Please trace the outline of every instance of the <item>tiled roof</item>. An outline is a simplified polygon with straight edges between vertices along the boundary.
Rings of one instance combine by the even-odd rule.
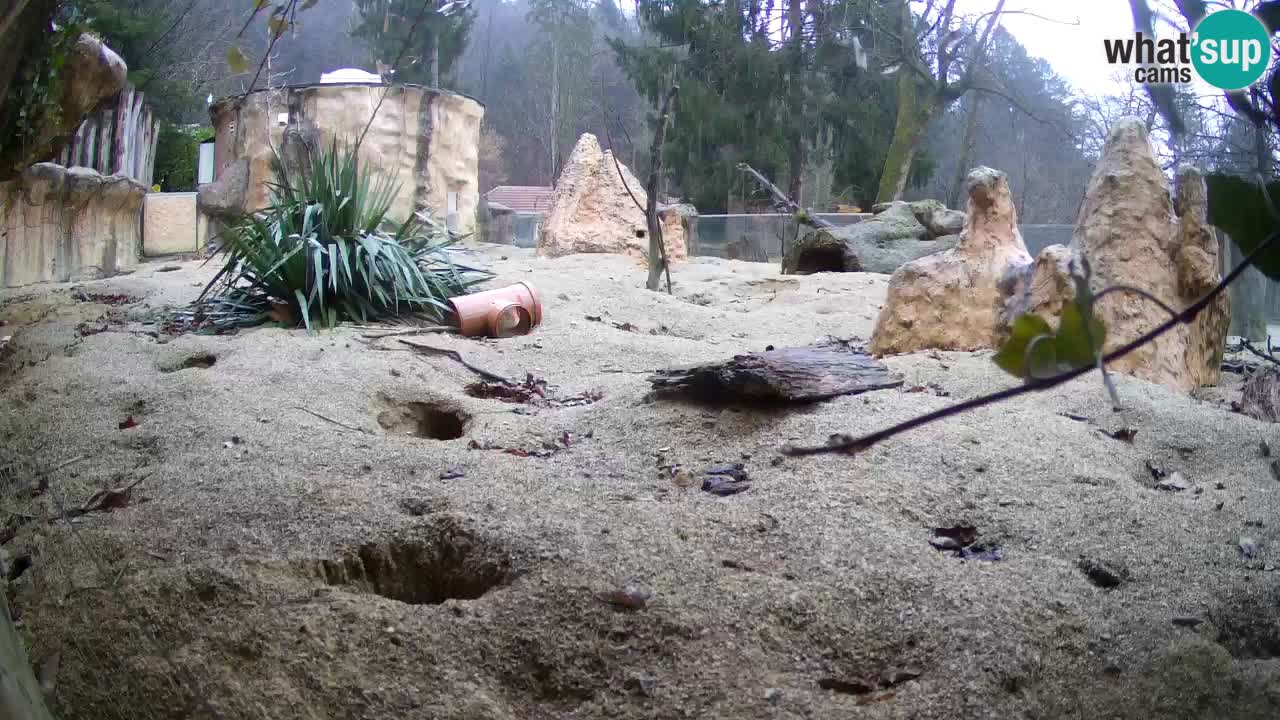
[[[549,210],[554,189],[550,187],[534,186],[499,186],[486,193],[486,199],[490,202],[501,204],[517,212],[545,212]]]

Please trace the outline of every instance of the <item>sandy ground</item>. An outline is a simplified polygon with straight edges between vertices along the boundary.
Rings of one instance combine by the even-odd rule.
[[[5,547],[13,600],[34,656],[56,671],[55,709],[61,718],[922,718],[1276,718],[1280,704],[1280,487],[1259,444],[1280,449],[1277,429],[1230,412],[1231,386],[1189,398],[1138,381],[1118,381],[1127,410],[1113,413],[1096,377],[905,434],[857,457],[781,458],[780,445],[866,431],[1009,384],[984,353],[940,353],[888,358],[905,387],[778,411],[706,406],[650,396],[645,372],[835,336],[867,338],[885,290],[885,276],[853,274],[779,278],[774,267],[702,258],[676,268],[674,297],[643,290],[643,272],[625,257],[536,258],[525,249],[485,247],[476,252],[507,281],[532,280],[545,295],[546,323],[533,335],[496,342],[429,335],[420,342],[458,350],[470,363],[510,377],[542,376],[558,398],[598,391],[599,401],[575,407],[529,407],[467,396],[475,375],[447,357],[422,357],[392,339],[363,344],[353,328],[318,335],[268,328],[222,337],[187,335],[159,344],[142,323],[154,309],[191,300],[212,270],[190,261],[167,273],[156,262],[127,277],[79,285],[4,292],[0,315],[12,337],[0,379],[3,514],[18,533]],[[717,462],[743,462],[753,481],[748,491],[722,498],[673,481],[671,465],[697,472]],[[972,525],[992,560],[957,558],[930,545],[934,528]],[[136,484],[128,507],[61,520],[98,490]],[[1176,476],[1185,491],[1158,490],[1150,465]],[[609,593],[648,597],[640,609],[608,603]],[[113,308],[99,301],[124,292],[140,301]],[[408,433],[451,433],[463,436],[442,441]]]

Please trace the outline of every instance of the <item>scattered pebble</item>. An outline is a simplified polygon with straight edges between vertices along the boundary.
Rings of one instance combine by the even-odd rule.
[[[687,469],[682,467],[677,467],[672,469],[671,474],[673,482],[676,486],[683,488],[691,487],[695,485],[695,479],[693,473]]]
[[[1179,492],[1185,490],[1189,487],[1181,473],[1175,471],[1173,474],[1157,482],[1154,489],[1170,492]]]
[[[1238,546],[1242,559],[1248,560],[1256,558],[1259,552],[1259,546],[1252,538],[1246,537],[1242,537],[1239,541]]]
[[[945,536],[931,538],[929,542],[935,549],[946,551],[959,551],[963,546],[954,538]]]
[[[599,601],[619,609],[632,611],[644,609],[651,596],[650,592],[631,586],[623,589],[596,593],[595,597]]]
[[[645,676],[630,676],[624,682],[624,688],[631,692],[647,697],[651,696],[657,685],[656,678]]]
[[[936,549],[958,559],[994,562],[1003,560],[1002,550],[996,545],[987,543],[978,543],[978,533],[976,527],[959,525],[951,527],[935,528],[929,543]]]
[[[750,482],[737,481],[727,476],[719,475],[710,475],[703,478],[701,489],[704,491],[717,496],[724,497],[740,493],[750,489]]]
[[[742,463],[718,463],[705,470],[701,485],[701,489],[705,492],[722,497],[736,494],[750,489],[749,476]]]

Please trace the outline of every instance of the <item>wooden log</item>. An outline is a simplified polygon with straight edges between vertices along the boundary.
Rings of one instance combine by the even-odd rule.
[[[814,346],[777,349],[739,355],[726,362],[658,372],[648,379],[656,391],[680,391],[705,400],[718,401],[743,401],[759,403],[792,403],[817,401],[839,396],[902,386],[903,380],[860,348],[839,341]]]

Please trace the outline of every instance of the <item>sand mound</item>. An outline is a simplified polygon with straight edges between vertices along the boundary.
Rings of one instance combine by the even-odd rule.
[[[855,457],[781,458],[781,444],[819,442],[832,432],[864,432],[1010,383],[982,353],[924,353],[886,359],[905,386],[786,410],[712,407],[650,397],[646,371],[838,336],[870,336],[887,277],[855,273],[784,277],[767,265],[696,258],[674,272],[675,297],[643,290],[644,274],[625,256],[542,257],[505,246],[476,251],[501,274],[494,283],[532,280],[546,299],[546,323],[532,336],[496,341],[426,337],[494,373],[545,378],[557,403],[512,403],[465,389],[478,378],[449,358],[413,354],[393,338],[366,345],[351,328],[316,336],[276,329],[157,342],[143,322],[152,308],[193,298],[212,270],[197,265],[84,284],[4,293],[0,314],[13,338],[2,359],[3,513],[55,514],[99,490],[136,484],[126,508],[86,514],[73,525],[7,515],[18,536],[3,546],[10,558],[30,557],[9,588],[33,657],[61,656],[54,710],[59,718],[583,718],[1275,717],[1280,676],[1280,578],[1274,568],[1278,487],[1258,444],[1279,442],[1275,428],[1230,412],[1231,387],[1191,399],[1139,380],[1116,378],[1128,409],[1115,414],[1096,378],[929,426]],[[752,479],[749,491],[719,498],[684,480],[717,463],[742,463]],[[39,487],[35,474],[80,457]]]

